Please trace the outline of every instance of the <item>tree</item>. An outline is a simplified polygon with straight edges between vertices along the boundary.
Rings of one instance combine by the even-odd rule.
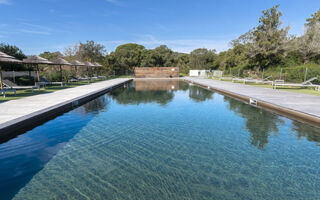
[[[92,41],[87,41],[86,43],[82,43],[76,44],[72,46],[66,47],[64,53],[67,59],[67,60],[71,60],[76,59],[83,61],[96,62],[102,62],[106,53],[105,47],[103,45],[96,43],[95,42],[91,40]]]
[[[142,53],[145,48],[144,46],[132,43],[128,43],[128,44],[121,45],[116,48],[115,54],[117,62],[116,62],[122,69],[123,70],[133,70],[135,66],[136,67],[141,65],[141,58]]]
[[[97,62],[102,60],[106,53],[104,45],[98,44],[91,40],[92,41],[88,41],[85,43],[81,43],[80,41],[79,50],[79,54],[80,54],[82,59],[88,61],[93,62]]]
[[[281,23],[280,18],[283,14],[278,10],[279,4],[273,7],[262,12],[263,14],[259,20],[259,24],[253,31],[249,31],[246,37],[252,42],[249,42],[250,46],[250,50],[249,54],[253,62],[258,64],[260,67],[264,68],[270,66],[279,64],[284,55],[284,53],[287,47],[287,34],[289,30],[289,27],[281,28]]]
[[[5,43],[0,43],[0,51],[16,58],[17,59],[21,60],[27,57],[26,56],[21,49],[14,45],[10,45]],[[2,70],[11,70],[15,69],[16,70],[23,70],[24,68],[25,67],[21,64],[11,63],[7,63],[9,64],[3,64],[2,66]]]
[[[179,53],[177,56],[177,63],[176,67],[178,67],[180,72],[184,73],[188,73],[189,69],[190,69],[189,66],[189,55],[184,53]]]
[[[63,54],[58,51],[56,52],[51,52],[47,51],[42,53],[38,56],[40,56],[49,60],[51,60],[51,61],[56,59],[59,58],[63,57]]]
[[[14,45],[10,45],[5,43],[0,43],[0,51],[16,58],[20,60],[24,59],[25,57],[26,59],[26,56],[22,51],[21,49]]]
[[[316,13],[312,14],[311,18],[306,19],[307,23],[305,25],[313,27],[312,26],[318,23],[320,23],[320,8]]]
[[[189,60],[189,65],[191,69],[209,69],[213,68],[213,63],[215,56],[216,50],[209,50],[205,48],[199,48],[194,50],[190,53]]]
[[[303,57],[303,63],[305,64],[311,60],[313,58],[319,55],[320,53],[320,10],[318,11],[311,16],[313,17],[306,19],[307,23],[305,25],[305,32],[303,36],[296,38],[293,39],[291,43],[291,47],[294,47],[291,49],[297,50]]]

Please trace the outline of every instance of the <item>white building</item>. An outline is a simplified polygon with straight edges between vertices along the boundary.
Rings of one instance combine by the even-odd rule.
[[[205,77],[209,76],[210,70],[189,70],[189,76],[198,77]]]

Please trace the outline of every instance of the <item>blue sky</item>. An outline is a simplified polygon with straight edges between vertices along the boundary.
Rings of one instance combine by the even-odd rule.
[[[194,49],[203,47],[222,51],[229,48],[229,42],[258,24],[258,19],[261,15],[261,11],[280,3],[280,9],[283,13],[282,20],[285,26],[291,26],[290,33],[299,35],[303,34],[305,20],[320,8],[320,0],[196,0],[67,0],[0,0],[0,41],[19,46],[27,54],[38,54],[44,51],[64,51],[64,47],[69,46],[81,41],[92,40],[104,44],[108,52],[112,51],[120,44],[131,42],[139,43],[148,48],[153,48],[161,44],[165,44],[174,51],[189,52]]]

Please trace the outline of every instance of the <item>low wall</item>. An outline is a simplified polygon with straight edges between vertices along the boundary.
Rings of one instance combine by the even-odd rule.
[[[179,68],[175,67],[136,67],[134,71],[135,77],[138,78],[166,78],[175,77],[179,77]]]

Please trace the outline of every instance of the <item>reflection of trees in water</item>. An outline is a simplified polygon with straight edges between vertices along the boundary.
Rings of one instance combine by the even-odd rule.
[[[197,86],[191,85],[193,86],[189,86],[189,97],[195,102],[200,102],[212,99],[213,92],[205,89],[198,86]]]
[[[224,100],[229,103],[229,108],[234,111],[242,117],[246,119],[246,128],[250,133],[250,138],[251,144],[259,148],[259,149],[263,149],[268,142],[268,138],[272,133],[275,134],[279,133],[278,125],[285,123],[278,116],[270,112],[255,108],[237,100],[225,96]]]
[[[292,129],[297,137],[300,139],[303,137],[306,137],[308,141],[310,141],[314,142],[318,145],[320,146],[320,132],[319,128],[313,127],[309,125],[297,121],[293,121],[292,125]]]
[[[175,79],[151,79],[153,80],[145,79],[138,79],[134,81],[136,91],[160,91],[175,90],[179,90],[179,80]]]
[[[96,114],[98,114],[100,111],[108,109],[108,104],[110,101],[108,96],[106,95],[104,95],[91,101],[78,108],[78,112],[85,114],[91,113]]]
[[[186,91],[189,89],[189,83],[188,83],[184,81],[179,81],[178,85],[179,83],[179,90]]]
[[[117,89],[110,92],[111,98],[115,100],[120,104],[135,104],[137,105],[141,103],[150,103],[154,102],[160,104],[160,105],[164,105],[168,104],[172,100],[174,96],[174,92],[172,91],[136,91],[134,87],[131,85],[127,88],[117,88]]]

